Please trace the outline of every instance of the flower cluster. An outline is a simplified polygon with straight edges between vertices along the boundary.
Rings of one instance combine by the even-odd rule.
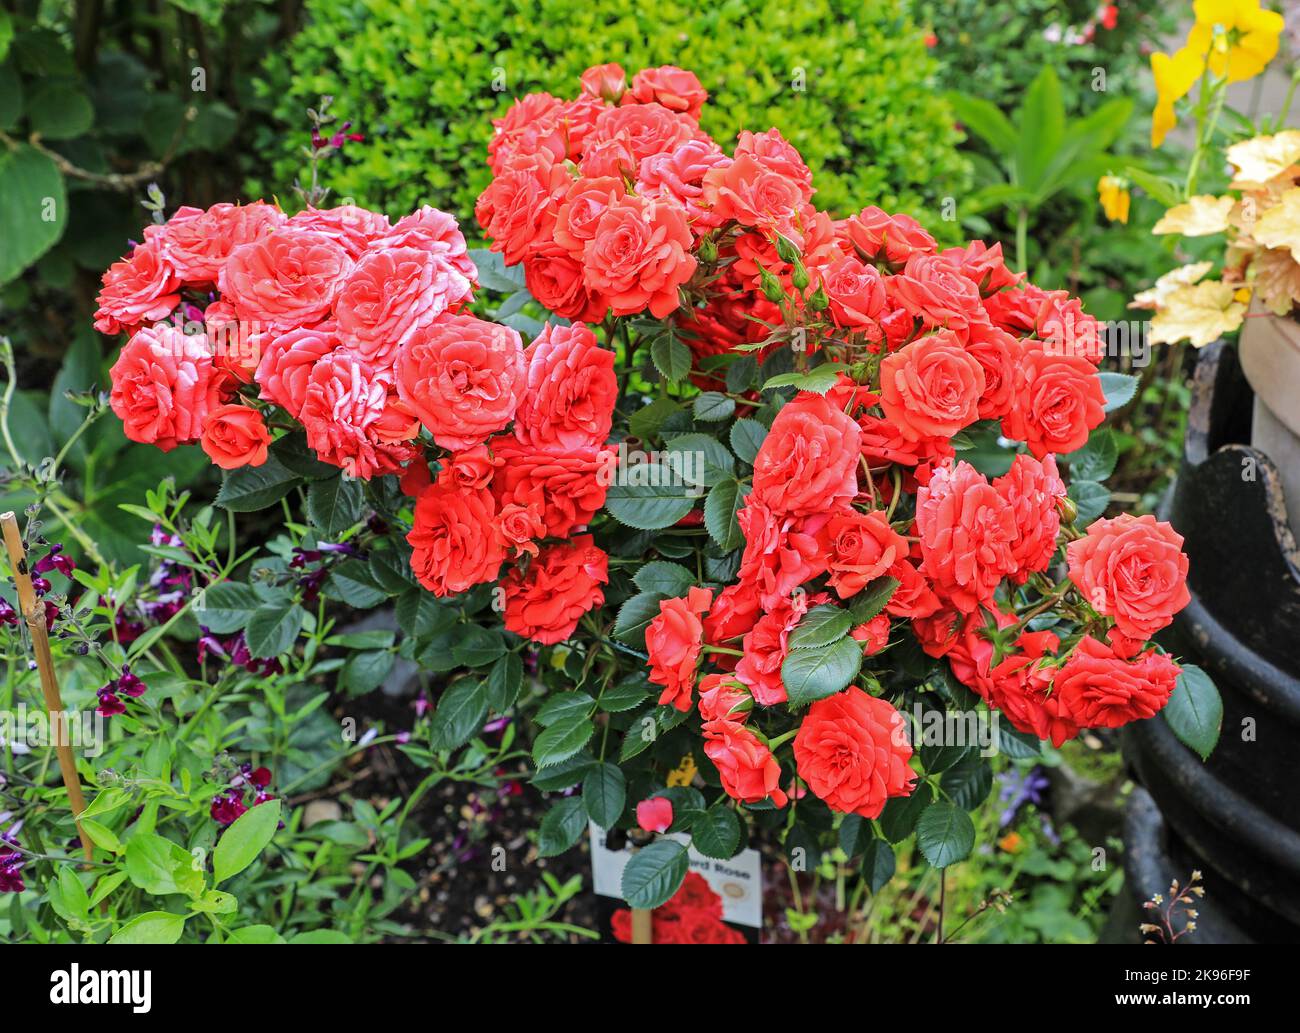
[[[658,944],[744,944],[745,936],[722,921],[722,899],[699,873],[688,872],[680,888],[666,903],[654,910],[652,917],[652,942]],[[623,943],[632,943],[631,911],[619,908],[612,916],[612,929],[615,939]]]

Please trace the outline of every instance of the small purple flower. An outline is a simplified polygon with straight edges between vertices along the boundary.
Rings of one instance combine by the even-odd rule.
[[[100,703],[96,708],[96,712],[102,716],[108,717],[122,714],[126,712],[126,707],[122,700],[114,693],[112,682],[99,690],[97,694]]]
[[[68,556],[63,553],[63,544],[55,543],[50,546],[49,552],[32,566],[33,573],[44,574],[55,569],[65,577],[71,578],[76,567],[75,562]]]
[[[1008,805],[1000,817],[999,829],[1004,828],[1011,824],[1022,807],[1028,804],[1041,808],[1046,800],[1045,794],[1049,786],[1049,781],[1045,772],[1041,766],[1036,766],[1023,774],[1017,769],[1010,769],[998,776],[1001,787],[998,800]]]
[[[121,677],[116,681],[117,690],[133,698],[137,698],[143,695],[146,690],[146,685],[140,678],[132,673],[128,666],[123,666]]]
[[[22,876],[23,859],[22,855],[15,851],[0,851],[0,892],[20,893],[26,888]]]
[[[4,598],[0,596],[0,626],[16,626],[19,622],[19,617],[15,608]]]
[[[52,586],[49,580],[38,575],[31,576],[31,582],[34,590],[37,596],[41,596],[50,591]]]
[[[243,800],[242,795],[236,792],[230,792],[218,796],[213,799],[210,810],[210,815],[215,821],[224,826],[230,825],[248,809]]]

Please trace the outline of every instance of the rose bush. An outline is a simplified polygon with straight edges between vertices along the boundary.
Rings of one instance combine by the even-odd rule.
[[[872,208],[838,221],[818,209],[810,170],[780,132],[742,133],[730,155],[699,128],[706,87],[682,68],[588,72],[573,97],[525,96],[498,120],[489,158],[494,175],[475,212],[493,247],[470,258],[449,218],[428,208],[391,225],[382,216],[335,208],[283,221],[226,208],[157,225],[106,279],[99,326],[131,333],[114,374],[113,405],[130,437],[167,447],[198,441],[227,473],[217,504],[242,512],[299,497],[320,545],[327,597],[357,609],[392,602],[403,636],[398,652],[446,678],[424,750],[473,750],[490,715],[525,715],[538,787],[563,792],[538,832],[543,855],[572,848],[588,825],[685,833],[703,855],[729,859],[752,838],[781,842],[794,858],[838,845],[874,890],[893,873],[893,845],[913,835],[929,863],[946,868],[973,849],[972,810],[991,790],[990,752],[1027,756],[1081,732],[1153,716],[1179,691],[1179,663],[1148,641],[1187,600],[1180,538],[1154,518],[1100,520],[1113,453],[1102,411],[1132,385],[1098,369],[1097,327],[1066,292],[1040,290],[979,242],[943,251],[916,221]],[[688,855],[678,839],[663,839],[630,860],[622,887],[633,907],[663,905],[684,885]],[[268,661],[289,650],[308,619],[302,590],[272,608],[250,607],[249,635]],[[192,219],[214,220],[227,255],[217,271],[192,272]],[[206,311],[193,333],[142,324],[171,297]],[[930,738],[931,718],[977,713],[984,739]],[[509,293],[493,322],[467,312],[477,285]],[[252,320],[248,355],[224,356],[218,346],[229,323]],[[530,345],[505,320],[542,307]]]

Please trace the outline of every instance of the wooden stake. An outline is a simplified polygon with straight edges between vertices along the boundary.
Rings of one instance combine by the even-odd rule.
[[[63,706],[50,650],[44,609],[33,588],[21,534],[14,512],[0,513],[0,524],[14,574],[21,612],[29,629],[58,762],[86,860],[93,861],[93,846],[78,820],[86,805],[70,742],[65,732],[67,725],[62,719]]]
[[[653,944],[652,925],[652,911],[648,909],[631,909],[631,916],[632,944]]]

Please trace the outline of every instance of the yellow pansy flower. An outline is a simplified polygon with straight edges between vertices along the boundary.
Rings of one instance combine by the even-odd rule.
[[[1100,202],[1107,219],[1127,224],[1129,214],[1131,198],[1126,179],[1106,174],[1100,178],[1097,185]]]
[[[1284,20],[1278,13],[1261,9],[1259,0],[1194,0],[1196,22],[1188,36],[1187,47],[1206,59],[1213,74],[1233,82],[1248,80],[1259,74],[1277,53]]]
[[[1161,53],[1152,53],[1151,62],[1157,94],[1157,100],[1152,119],[1151,142],[1153,148],[1159,147],[1167,134],[1176,125],[1175,102],[1187,94],[1205,70],[1205,57],[1186,45],[1172,56]]]

